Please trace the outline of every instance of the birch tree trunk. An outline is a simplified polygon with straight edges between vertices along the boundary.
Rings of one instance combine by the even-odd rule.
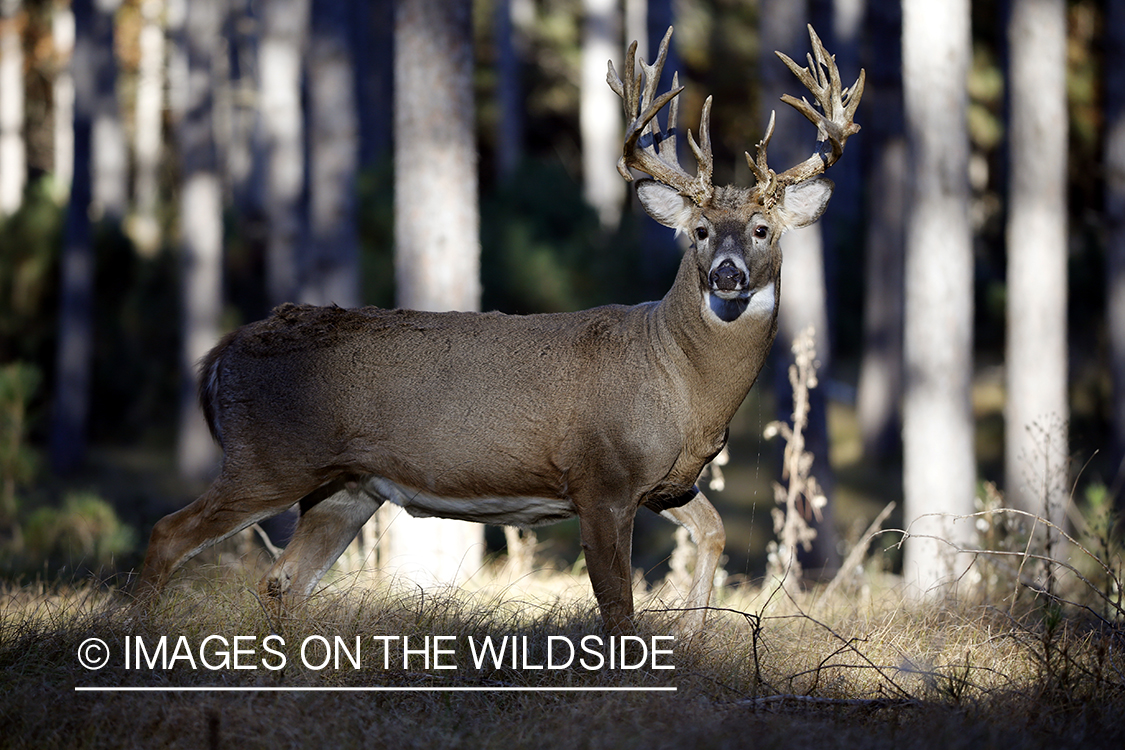
[[[579,112],[582,154],[584,190],[586,201],[597,211],[603,229],[615,229],[619,221],[625,193],[625,184],[615,166],[620,156],[623,127],[623,116],[620,101],[606,83],[607,64],[610,59],[621,59],[623,47],[621,40],[621,15],[616,0],[583,0],[582,53]]]
[[[218,454],[197,403],[198,376],[195,366],[218,340],[222,293],[222,190],[214,137],[214,83],[213,68],[225,4],[224,0],[192,0],[187,3],[185,23],[178,40],[187,66],[186,89],[183,93],[184,110],[178,113],[177,136],[182,170],[180,192],[181,311],[180,416],[176,463],[182,476],[200,479],[211,477],[217,467]]]
[[[0,0],[0,219],[12,214],[20,207],[27,178],[26,146],[23,134],[25,101],[24,78],[24,62],[21,32],[24,20],[21,0]]]
[[[1068,487],[1067,308],[1067,198],[1066,4],[1064,0],[1013,0],[1009,25],[1010,75],[1010,174],[1007,231],[1008,263],[1005,440],[1005,489],[1009,505],[1039,514],[1061,526],[1065,520]]]
[[[970,394],[972,371],[972,249],[969,207],[967,108],[967,78],[970,55],[970,13],[968,0],[905,0],[903,7],[903,80],[909,154],[912,158],[910,204],[906,234],[905,283],[904,516],[911,536],[906,543],[903,574],[908,591],[921,595],[938,593],[940,585],[956,580],[962,564],[949,545],[965,541],[971,521],[954,522],[950,514],[972,513],[976,478]]]
[[[473,65],[471,1],[401,0],[395,12],[395,255],[397,302],[400,307],[435,311],[480,309],[478,184],[472,83]],[[419,585],[460,582],[478,570],[483,550],[482,526],[446,519],[415,519],[389,503],[378,513],[380,533],[379,568]]]

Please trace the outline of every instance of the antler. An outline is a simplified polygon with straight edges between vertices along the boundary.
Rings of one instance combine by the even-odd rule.
[[[630,167],[646,173],[701,205],[709,200],[713,191],[712,179],[713,159],[709,133],[710,97],[704,102],[700,125],[700,141],[697,145],[689,129],[688,142],[698,164],[698,175],[693,177],[680,166],[676,151],[678,104],[677,96],[685,89],[678,84],[678,74],[673,74],[672,89],[656,97],[656,91],[666,58],[673,29],[669,27],[660,45],[656,61],[651,66],[640,60],[641,71],[634,75],[637,43],[633,41],[627,52],[624,82],[618,75],[611,60],[608,66],[607,81],[614,92],[622,99],[627,121],[622,156],[618,163],[618,170],[627,181],[632,181]],[[662,133],[656,116],[663,107],[670,103],[666,132]]]
[[[842,88],[839,72],[832,55],[828,53],[810,24],[808,28],[813,51],[807,58],[809,64],[807,68],[799,67],[792,59],[780,52],[775,53],[809,90],[820,108],[820,113],[803,98],[799,100],[787,94],[780,98],[800,112],[818,128],[817,141],[819,145],[815,153],[803,162],[778,175],[768,167],[766,152],[774,127],[774,116],[772,112],[766,134],[758,144],[756,161],[746,154],[747,162],[757,181],[756,189],[760,200],[772,202],[778,200],[786,186],[804,181],[822,173],[839,159],[842,154],[847,138],[859,131],[861,127],[854,123],[853,119],[864,89],[865,73],[862,69],[854,85],[849,89]]]

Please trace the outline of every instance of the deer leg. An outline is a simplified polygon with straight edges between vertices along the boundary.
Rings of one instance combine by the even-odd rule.
[[[685,599],[686,612],[680,617],[677,628],[681,635],[689,636],[702,630],[704,625],[713,585],[715,573],[725,545],[726,536],[721,517],[704,495],[700,491],[686,505],[662,510],[661,514],[687,529],[697,549],[697,558],[689,591]]]
[[[308,596],[316,585],[383,501],[359,489],[345,488],[308,507],[302,507],[302,512],[293,536],[280,557],[259,584],[259,592],[263,599],[270,597],[280,600],[298,601]]]
[[[164,517],[153,528],[141,575],[135,590],[139,601],[148,601],[160,592],[178,567],[205,548],[223,540],[254,523],[276,515],[292,505],[313,488],[295,483],[274,482],[270,484],[234,476],[224,471],[198,499],[182,509]]]
[[[580,514],[581,539],[590,578],[603,620],[611,635],[632,634],[634,630],[632,621],[634,612],[632,586],[631,547],[635,513],[632,508],[616,508],[603,504],[593,504]]]

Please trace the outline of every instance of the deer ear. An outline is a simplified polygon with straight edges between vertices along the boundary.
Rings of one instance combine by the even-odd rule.
[[[799,228],[812,224],[822,215],[833,192],[834,184],[831,180],[824,178],[816,178],[786,187],[781,203],[777,210],[783,231]]]
[[[646,211],[652,218],[661,224],[679,231],[685,228],[685,224],[690,218],[692,211],[693,204],[690,199],[682,195],[675,189],[651,179],[642,179],[635,184],[638,197]]]

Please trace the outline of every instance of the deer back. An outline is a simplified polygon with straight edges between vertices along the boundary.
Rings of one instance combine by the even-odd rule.
[[[264,321],[245,326],[225,338],[203,364],[201,402],[228,461],[286,462],[325,474],[377,474],[408,486],[447,496],[565,494],[568,484],[610,470],[621,471],[641,485],[659,482],[678,457],[682,434],[694,405],[679,396],[673,376],[661,362],[660,342],[650,343],[658,305],[610,306],[573,313],[515,316],[494,313],[437,313],[369,308],[354,310],[285,305]]]

